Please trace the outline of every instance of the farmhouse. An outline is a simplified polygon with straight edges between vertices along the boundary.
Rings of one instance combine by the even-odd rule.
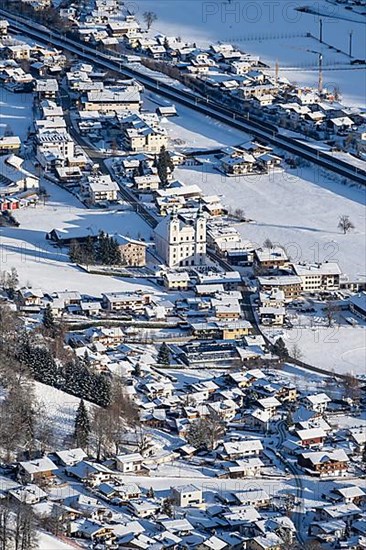
[[[316,452],[311,452],[301,453],[298,459],[298,464],[311,473],[320,476],[335,476],[344,475],[348,467],[349,458],[343,449],[336,449],[332,451]]]

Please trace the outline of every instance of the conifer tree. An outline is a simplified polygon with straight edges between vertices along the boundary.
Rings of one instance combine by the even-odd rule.
[[[87,447],[91,429],[90,424],[89,416],[86,408],[83,399],[81,399],[76,415],[75,420],[75,425],[74,436],[77,446],[83,448]]]
[[[44,311],[43,316],[43,325],[45,329],[50,331],[54,331],[55,327],[55,321],[51,306],[48,302]]]
[[[168,177],[169,173],[172,173],[174,169],[174,165],[171,159],[168,151],[166,151],[165,146],[162,146],[157,160],[157,167],[158,175],[160,179],[162,184],[164,187],[168,185]]]
[[[160,347],[158,354],[157,361],[159,364],[168,365],[170,364],[170,351],[166,343],[164,341],[163,343]]]
[[[169,517],[172,517],[173,515],[173,508],[171,499],[167,498],[165,498],[163,502],[162,508],[161,512]]]

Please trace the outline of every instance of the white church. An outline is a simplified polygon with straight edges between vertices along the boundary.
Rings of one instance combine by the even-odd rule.
[[[176,267],[204,265],[206,258],[206,218],[200,207],[194,217],[188,217],[174,211],[162,220],[155,229],[154,235],[157,253],[164,261],[167,266],[171,268]]]

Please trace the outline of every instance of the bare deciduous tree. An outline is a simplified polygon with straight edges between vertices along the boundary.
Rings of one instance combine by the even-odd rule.
[[[355,228],[354,224],[353,224],[348,215],[341,215],[339,219],[338,226],[339,229],[345,234],[349,233],[351,230]]]
[[[360,397],[361,392],[360,383],[358,379],[352,374],[348,373],[344,376],[343,380],[344,386],[344,394],[346,398],[350,398],[354,401],[358,401]]]
[[[327,321],[328,327],[331,327],[336,319],[336,315],[338,311],[338,308],[335,303],[331,302],[328,302],[324,309],[325,314]]]
[[[150,11],[147,11],[143,13],[143,18],[147,26],[147,28],[149,31],[153,23],[157,20],[157,16],[154,12]]]
[[[303,358],[303,353],[301,350],[300,346],[296,343],[295,342],[291,348],[290,355],[290,356],[297,361],[301,361]]]
[[[219,414],[211,414],[211,416],[203,418],[200,418],[191,424],[188,434],[187,439],[190,444],[197,448],[212,450],[217,446],[219,440],[224,432],[224,422]]]

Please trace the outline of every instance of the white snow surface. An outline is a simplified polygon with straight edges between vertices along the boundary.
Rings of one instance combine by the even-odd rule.
[[[337,261],[345,274],[351,278],[358,277],[363,279],[366,275],[366,262],[364,244],[366,230],[365,219],[365,191],[355,187],[350,187],[333,180],[313,167],[302,168],[297,171],[277,171],[263,176],[251,175],[239,177],[227,177],[215,170],[209,162],[203,166],[178,168],[175,174],[179,179],[187,184],[196,183],[208,194],[220,194],[224,205],[233,209],[241,207],[247,219],[251,219],[255,223],[241,223],[236,226],[244,238],[261,246],[266,238],[285,247],[293,261]],[[337,227],[339,216],[344,214],[349,215],[355,226],[355,231],[346,235],[341,234]]]
[[[48,292],[64,290],[78,290],[83,293],[99,296],[102,292],[109,291],[135,290],[144,286],[153,291],[155,287],[133,279],[124,280],[85,273],[69,262],[66,249],[61,250],[53,246],[51,242],[46,240],[46,233],[53,229],[90,228],[97,232],[100,228],[111,234],[117,233],[128,234],[133,238],[142,237],[150,241],[151,230],[139,216],[130,209],[109,211],[108,210],[86,209],[73,195],[51,183],[45,181],[44,185],[50,197],[44,206],[42,202],[36,207],[25,208],[16,212],[15,216],[21,224],[19,228],[7,227],[0,230],[1,264],[3,270],[8,270],[12,267],[17,268],[20,278],[20,285],[29,284]]]
[[[55,537],[44,532],[38,532],[38,546],[39,550],[75,550],[75,546],[73,546],[62,541],[61,541]]]
[[[32,123],[33,114],[32,111],[33,93],[12,93],[0,85],[0,136],[3,135],[5,130],[10,130],[14,135],[19,136],[23,141],[27,136],[28,130]]]

